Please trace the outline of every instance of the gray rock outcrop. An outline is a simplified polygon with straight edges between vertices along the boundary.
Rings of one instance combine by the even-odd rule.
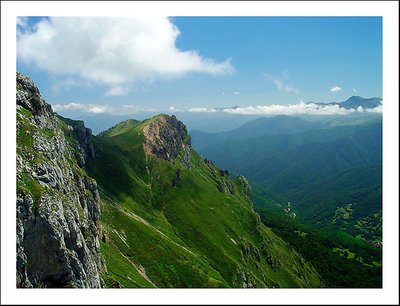
[[[88,176],[77,158],[79,152],[86,152],[85,158],[94,157],[90,139],[91,132],[82,125],[73,129],[76,134],[71,136],[71,127],[59,119],[53,112],[50,105],[45,102],[31,79],[17,72],[17,200],[16,204],[17,214],[16,224],[17,228],[17,287],[64,287],[97,288],[103,286],[99,274],[101,267],[99,235],[100,200],[96,181]]]
[[[146,141],[144,145],[144,149],[147,154],[153,155],[161,159],[169,161],[179,156],[183,164],[188,168],[190,168],[191,139],[187,132],[186,126],[174,116],[162,115],[152,119],[152,121],[144,127],[143,131]]]

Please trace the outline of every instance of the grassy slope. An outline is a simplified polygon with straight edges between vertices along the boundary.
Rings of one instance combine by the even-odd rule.
[[[142,129],[149,121],[142,122],[125,122],[93,139],[97,154],[95,162],[89,166],[90,174],[95,177],[101,189],[102,207],[102,224],[108,239],[100,245],[108,267],[108,274],[104,275],[108,286],[141,287],[220,287],[241,286],[243,282],[260,287],[315,287],[319,285],[319,279],[314,269],[277,236],[258,222],[257,217],[245,195],[240,193],[241,187],[239,180],[231,188],[234,192],[219,192],[216,184],[227,186],[231,184],[226,176],[220,176],[217,169],[209,167],[193,150],[191,156],[191,168],[187,169],[181,163],[178,158],[170,162],[145,156],[142,145],[144,140]],[[171,182],[178,168],[180,172],[180,180],[174,188]]]

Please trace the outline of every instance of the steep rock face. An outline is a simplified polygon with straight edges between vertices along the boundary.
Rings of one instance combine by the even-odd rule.
[[[75,157],[80,167],[84,166],[87,158],[94,159],[95,155],[92,142],[92,133],[91,129],[85,127],[83,121],[74,121],[72,126],[67,127],[66,135],[74,138],[78,141],[73,143],[75,151]],[[65,120],[69,123],[71,121],[61,117],[59,117]]]
[[[252,202],[252,193],[251,186],[248,182],[246,178],[247,177],[245,177],[241,175],[237,179],[238,182],[240,187],[241,194],[249,199],[250,202]]]
[[[144,146],[144,149],[147,154],[153,155],[161,159],[169,161],[175,158],[179,155],[181,156],[181,160],[186,167],[190,167],[190,158],[191,142],[190,137],[187,132],[186,126],[174,116],[161,115],[152,119],[152,121],[143,128],[143,133],[146,139]]]
[[[57,118],[48,104],[41,98],[39,90],[29,78],[17,72],[17,220],[17,287],[87,287],[94,288],[102,286],[98,271],[101,267],[100,252],[97,226],[100,215],[100,201],[96,181],[87,175],[77,157],[90,158],[93,151],[90,141],[90,135],[84,126],[74,128]],[[81,152],[88,152],[85,156]]]

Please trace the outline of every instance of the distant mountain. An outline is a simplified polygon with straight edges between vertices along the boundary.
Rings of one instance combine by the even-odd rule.
[[[380,98],[370,98],[366,99],[359,96],[353,96],[348,99],[340,104],[342,106],[346,108],[356,108],[360,106],[364,108],[364,109],[369,108],[374,108],[379,106],[382,105],[382,99]]]
[[[272,117],[263,117],[246,122],[241,126],[230,131],[218,133],[208,133],[195,130],[191,132],[193,144],[197,149],[201,150],[204,145],[208,146],[230,140],[244,140],[252,138],[256,138],[265,135],[289,135],[303,132],[314,128],[318,128],[322,126],[320,122],[311,122],[303,120],[297,117],[282,115]]]
[[[351,97],[346,100],[347,101],[339,102],[332,102],[326,103],[316,102],[313,104],[324,105],[338,105],[347,109],[356,109],[361,106],[362,108],[367,109],[372,109],[382,105],[382,99],[380,98],[365,98],[358,96],[351,96]],[[312,103],[314,102],[309,102]]]

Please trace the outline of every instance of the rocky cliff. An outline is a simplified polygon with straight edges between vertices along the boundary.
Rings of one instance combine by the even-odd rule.
[[[85,162],[88,158],[94,158],[93,149],[91,142],[91,131],[84,127],[83,123],[64,121],[53,113],[51,106],[42,99],[39,91],[31,79],[17,72],[17,94],[16,98],[17,116],[17,216],[16,220],[17,230],[17,248],[16,252],[17,270],[17,287],[75,287],[94,288],[101,287],[102,283],[98,272],[101,266],[98,232],[100,212],[100,201],[96,181],[88,176],[84,168]]]

